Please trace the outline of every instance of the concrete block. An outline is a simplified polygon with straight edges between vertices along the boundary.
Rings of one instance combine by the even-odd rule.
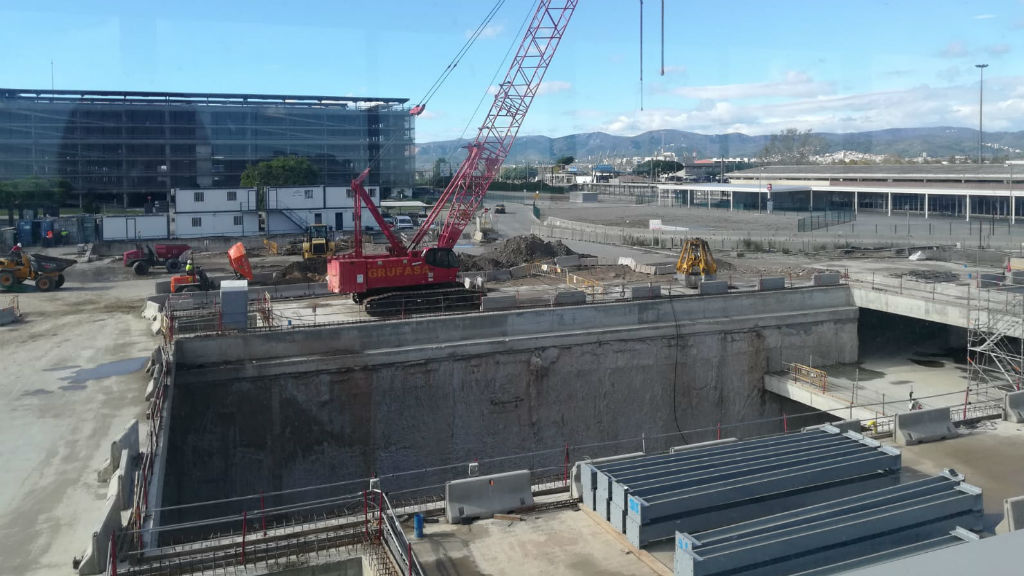
[[[904,446],[950,438],[956,438],[959,434],[955,427],[950,420],[950,411],[948,407],[942,407],[933,409],[919,410],[898,414],[895,418],[894,439],[897,444]]]
[[[835,272],[831,272],[827,273],[817,273],[812,276],[813,284],[815,286],[829,286],[838,285],[840,282],[840,274]]]
[[[580,266],[580,257],[577,255],[568,255],[568,256],[555,257],[555,264],[560,267]]]
[[[79,566],[78,573],[84,575],[102,574],[106,570],[110,544],[111,532],[122,530],[121,515],[118,500],[108,497],[104,505],[104,513],[101,521],[94,531],[87,549]]]
[[[580,257],[580,266],[599,266],[599,258],[593,257]]]
[[[500,295],[486,296],[481,299],[481,306],[480,310],[485,312],[488,311],[513,309],[517,307],[518,303],[516,295],[512,294],[507,294],[505,295]]]
[[[1013,285],[1018,285],[1016,286],[1024,285],[1024,271],[1020,270],[1015,270],[1010,273],[1009,278],[1009,282]]]
[[[699,295],[709,295],[726,294],[728,291],[728,281],[708,281],[706,280],[699,283]]]
[[[551,298],[551,304],[558,306],[586,304],[586,293],[580,290],[563,290],[555,293]]]
[[[489,280],[496,282],[503,282],[511,280],[511,274],[510,270],[506,269],[497,269],[493,270],[489,276]]]
[[[155,282],[155,294],[160,295],[166,294],[170,294],[170,280],[160,280]]]
[[[151,400],[154,396],[157,388],[157,379],[152,377],[147,386],[144,398],[147,401]]]
[[[528,265],[523,265],[511,268],[510,267],[509,271],[511,278],[514,279],[524,278],[529,276],[532,268],[532,266]]]
[[[458,523],[465,518],[484,518],[493,516],[493,514],[510,512],[534,505],[530,482],[530,473],[527,469],[505,473],[453,481],[446,483],[445,490],[446,514],[449,523]]]
[[[758,290],[763,291],[780,290],[785,289],[785,283],[786,279],[783,277],[769,277],[765,278],[760,278],[758,282]]]
[[[997,534],[1001,534],[1018,530],[1024,529],[1024,496],[1018,496],[1004,499],[1004,518],[997,526],[995,530]]]
[[[1005,394],[1004,401],[1004,420],[1016,423],[1024,423],[1024,390]]]
[[[633,258],[629,257],[620,256],[617,261],[617,265],[623,265],[627,266],[632,269],[636,269],[637,264]]]
[[[1004,274],[1000,273],[983,273],[979,275],[981,288],[992,288],[1000,286],[1006,282],[1006,278]]]
[[[630,293],[630,297],[633,299],[644,299],[657,298],[661,296],[661,285],[635,285],[629,287]]]
[[[0,326],[1,326],[13,323],[19,320],[20,316],[15,308],[11,307],[9,308],[4,308],[0,309]]]

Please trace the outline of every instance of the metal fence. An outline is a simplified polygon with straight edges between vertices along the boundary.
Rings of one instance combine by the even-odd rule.
[[[850,210],[841,210],[837,211],[827,211],[822,214],[814,214],[800,218],[797,222],[797,232],[809,232],[815,230],[832,226],[844,224],[856,220],[856,215],[854,211]]]

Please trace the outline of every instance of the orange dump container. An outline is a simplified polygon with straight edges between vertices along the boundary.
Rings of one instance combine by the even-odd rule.
[[[231,267],[236,273],[250,281],[254,280],[251,265],[247,257],[244,245],[239,241],[228,250],[228,254]]]

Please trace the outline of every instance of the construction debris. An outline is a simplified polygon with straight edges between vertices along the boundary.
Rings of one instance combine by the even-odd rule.
[[[902,274],[916,281],[935,283],[954,283],[960,280],[959,273],[948,271],[924,270],[911,270]],[[897,278],[902,275],[899,273],[894,273],[889,275]]]
[[[279,271],[274,273],[274,281],[311,282],[320,282],[324,281],[326,270],[325,261],[310,260],[310,261],[299,260],[288,264]]]
[[[548,242],[533,234],[526,236],[514,236],[489,248],[480,255],[475,255],[460,253],[461,269],[465,271],[484,271],[503,268],[510,268],[532,262],[547,260],[563,256],[568,256],[578,254],[559,240]]]

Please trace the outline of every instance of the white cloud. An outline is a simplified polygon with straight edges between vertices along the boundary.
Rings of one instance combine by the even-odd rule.
[[[783,80],[772,82],[702,86],[681,87],[674,90],[675,94],[688,98],[711,100],[744,99],[754,99],[768,97],[809,97],[834,93],[834,86],[828,83],[815,82],[810,76],[800,72],[790,71]]]
[[[552,94],[571,90],[572,86],[571,82],[559,81],[544,81],[538,88],[537,93],[538,95],[545,94]]]
[[[503,30],[503,25],[497,24],[488,24],[480,33],[479,38],[484,39],[491,39],[499,36]],[[475,30],[467,30],[465,33],[466,38],[472,37]]]
[[[633,135],[655,129],[676,129],[705,133],[742,132],[748,134],[770,134],[786,128],[812,129],[816,132],[848,132],[903,127],[934,126],[975,126],[978,116],[976,83],[968,79],[968,83],[937,87],[923,85],[901,90],[815,96],[781,101],[699,102],[691,107],[650,109],[628,115],[613,116],[600,125],[599,129],[618,135]],[[1021,128],[1019,119],[1024,115],[1024,79],[1010,77],[986,82],[985,125],[990,130],[1017,130]]]
[[[1002,43],[1001,44],[997,44],[986,47],[985,50],[989,55],[997,56],[1002,55],[1009,53],[1011,50],[1010,44]]]
[[[987,19],[991,19],[995,18],[995,14],[981,14],[973,16],[973,19],[980,20]]]
[[[957,41],[952,41],[945,48],[940,51],[939,56],[946,58],[959,58],[967,56],[967,50],[965,45],[961,42]]]

